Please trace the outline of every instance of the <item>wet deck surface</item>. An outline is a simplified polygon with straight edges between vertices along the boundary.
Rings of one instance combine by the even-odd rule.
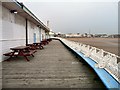
[[[37,51],[34,55],[36,56],[34,57],[29,57],[30,61],[29,62],[25,61],[25,59],[21,57],[19,58],[12,58],[12,60],[3,62],[2,64],[3,70],[3,88],[104,88],[104,86],[100,80],[95,78],[97,78],[97,77],[95,73],[85,64],[81,63],[78,58],[77,58],[69,51],[58,41],[57,41],[53,40],[55,41],[50,42],[48,46],[47,44],[43,50],[37,50]]]

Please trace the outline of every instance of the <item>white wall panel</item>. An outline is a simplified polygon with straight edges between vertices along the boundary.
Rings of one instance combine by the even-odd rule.
[[[45,30],[41,29],[41,32],[42,36],[41,37],[43,41],[45,38]]]
[[[2,56],[1,58],[2,54],[2,40],[1,42],[2,38],[2,3],[0,1],[0,61],[3,61],[2,60]],[[2,90],[2,63],[0,62],[0,90]]]
[[[41,36],[42,38],[41,32],[41,28],[39,28],[39,38],[41,43],[42,39]]]
[[[40,42],[39,33],[39,29],[36,25],[34,32],[35,34],[36,32],[36,42]]]
[[[39,35],[40,31],[39,27],[36,27],[38,26],[32,23],[33,22],[28,21],[28,42],[29,44],[34,43],[34,32],[36,35],[36,42],[40,42],[40,33]]]
[[[13,33],[13,38],[18,39],[26,39],[26,33],[25,26],[21,26],[17,24],[14,24],[15,28],[14,26]]]
[[[1,42],[2,38],[2,3],[0,1],[0,62],[2,59],[1,55],[2,57],[2,40]]]
[[[13,32],[14,34],[13,29],[13,24],[10,22],[3,20],[2,21],[2,31],[3,29],[2,36],[3,41],[4,40],[9,39],[13,39]]]
[[[25,18],[22,17],[17,14],[9,13],[11,12],[7,9],[3,7],[2,10],[3,14],[2,12],[2,39],[0,44],[2,45],[2,51],[1,49],[2,53],[2,56],[1,54],[2,60],[4,60],[8,57],[4,56],[3,57],[3,53],[9,52],[11,47],[22,46],[20,45],[25,45],[26,41],[26,37],[25,22]]]
[[[2,3],[0,1],[0,41],[2,38]]]
[[[32,22],[31,24],[29,20],[28,22],[28,43],[30,44],[34,42],[33,36],[33,32],[34,28]]]
[[[16,14],[15,17],[15,23],[13,25],[13,29],[14,27],[13,31],[14,35],[13,38],[20,39],[26,39],[26,22],[25,18],[22,17]]]

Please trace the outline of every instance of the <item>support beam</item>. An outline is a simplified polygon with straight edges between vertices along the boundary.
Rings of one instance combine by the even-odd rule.
[[[26,46],[28,43],[28,20],[26,18]]]

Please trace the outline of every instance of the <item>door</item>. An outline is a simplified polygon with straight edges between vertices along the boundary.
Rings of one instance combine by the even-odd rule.
[[[34,33],[34,43],[36,43],[36,33]]]

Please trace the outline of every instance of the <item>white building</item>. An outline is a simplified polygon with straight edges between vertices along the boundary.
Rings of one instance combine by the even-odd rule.
[[[81,37],[81,34],[73,33],[68,33],[70,34],[65,34],[66,37]]]
[[[55,33],[52,31],[50,31],[49,34],[51,38],[54,37]]]
[[[0,0],[0,61],[7,59],[5,58],[7,57],[3,56],[3,53],[9,52],[11,47],[14,47],[28,44],[29,43],[39,42],[44,39],[48,38],[49,28],[42,23],[37,17],[22,4],[18,2],[17,2],[14,0],[7,0],[7,2],[2,2],[2,0]]]

